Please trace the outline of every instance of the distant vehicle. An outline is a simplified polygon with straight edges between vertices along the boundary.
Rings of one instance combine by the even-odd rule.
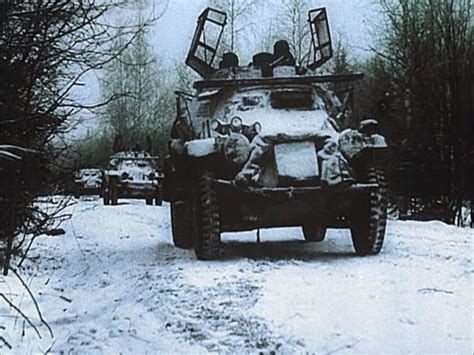
[[[83,168],[85,169],[80,169],[74,173],[74,195],[77,199],[82,195],[88,195],[99,194],[101,193],[102,179],[102,173],[100,169],[94,168]]]
[[[118,205],[118,198],[128,198],[145,199],[147,205],[152,205],[154,200],[156,205],[162,205],[161,186],[162,175],[156,168],[156,163],[158,158],[152,156],[146,152],[123,151],[115,154],[110,157],[108,169],[104,170],[102,187],[103,201],[105,205]]]
[[[310,71],[318,68],[332,57],[331,39],[325,8],[309,10],[309,25],[311,33],[309,60],[305,68],[297,65],[285,40],[275,42],[273,53],[257,53],[249,65],[240,65],[236,54],[218,52],[218,46],[226,20],[226,13],[209,8],[200,15],[197,28],[185,62],[204,78],[194,83],[196,94],[177,93],[177,115],[172,127],[169,155],[165,161],[164,199],[170,201],[173,239],[175,246],[182,248],[194,248],[197,258],[205,260],[219,258],[222,232],[240,231],[271,227],[300,226],[307,242],[323,241],[327,228],[350,228],[354,247],[358,255],[379,254],[384,240],[387,212],[387,200],[381,156],[387,147],[384,137],[377,133],[377,120],[365,118],[356,129],[347,129],[347,123],[350,117],[349,95],[339,98],[329,87],[328,83],[353,81],[361,78],[363,74],[327,75],[313,75]]]

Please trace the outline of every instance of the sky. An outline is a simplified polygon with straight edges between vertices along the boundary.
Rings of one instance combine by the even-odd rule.
[[[331,32],[334,39],[343,38],[354,56],[363,58],[368,56],[367,50],[368,46],[374,43],[374,28],[381,17],[377,12],[376,0],[313,0],[314,8],[321,7],[327,8]],[[153,28],[151,34],[157,53],[165,63],[183,62],[193,35],[198,16],[207,5],[208,1],[204,0],[169,0],[168,7],[166,11]],[[271,16],[281,2],[277,0],[265,1],[260,11],[265,12],[260,17]]]

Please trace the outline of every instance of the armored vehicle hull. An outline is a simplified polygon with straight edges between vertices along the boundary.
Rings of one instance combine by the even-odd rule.
[[[74,188],[73,192],[75,197],[78,198],[83,195],[101,194],[102,178],[102,174],[100,169],[90,168],[85,169],[81,169],[74,173]]]
[[[205,78],[195,83],[196,95],[177,93],[177,115],[171,133],[170,154],[165,163],[164,198],[170,202],[174,245],[183,248],[194,248],[198,259],[214,259],[220,256],[220,234],[224,232],[288,226],[301,226],[307,241],[323,241],[327,227],[350,228],[355,249],[359,255],[377,254],[381,250],[385,232],[387,198],[381,162],[386,146],[384,138],[376,132],[377,123],[374,119],[363,120],[356,130],[347,127],[350,110],[347,96],[342,100],[330,90],[328,83],[357,80],[363,76],[359,74],[333,76],[308,74],[307,70],[296,65],[284,41],[276,42],[274,54],[262,53],[255,55],[250,66],[239,66],[237,57],[232,53],[224,54],[218,68],[212,68],[212,59],[218,55],[212,46],[203,42],[202,32],[212,11],[208,9],[201,16],[188,58],[187,63]],[[324,40],[312,49],[319,53],[315,62],[309,64],[307,68],[314,69],[326,61],[331,56],[329,30],[324,34],[325,11],[319,9],[309,15],[314,37],[313,42]],[[217,18],[211,22],[226,24],[221,12],[216,12]],[[201,56],[200,46],[212,54]]]
[[[161,188],[161,184],[162,176],[155,168],[153,164],[157,157],[151,157],[147,152],[119,152],[112,156],[109,163],[109,168],[104,171],[103,178],[102,191],[104,204],[118,205],[118,198],[127,198],[144,199],[148,205],[152,205],[154,200],[156,205],[162,205]]]

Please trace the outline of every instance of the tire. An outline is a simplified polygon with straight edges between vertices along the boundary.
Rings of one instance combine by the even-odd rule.
[[[220,254],[220,218],[218,200],[213,181],[213,174],[206,171],[199,173],[198,177],[195,196],[193,200],[194,227],[196,230],[195,254],[199,260],[211,260],[219,258]]]
[[[362,205],[358,204],[353,208],[353,215],[351,219],[351,234],[354,247],[356,254],[361,256],[378,254],[382,248],[385,234],[387,215],[387,195],[384,174],[381,168],[375,167],[370,167],[367,172],[368,180],[369,183],[376,183],[380,186],[374,191],[363,198]]]
[[[162,205],[162,201],[161,194],[159,191],[155,193],[154,200],[156,206],[160,206]]]
[[[172,232],[173,242],[175,247],[183,249],[191,249],[193,246],[193,239],[192,235],[193,229],[193,213],[191,201],[175,201],[170,203],[171,221]]]
[[[102,196],[104,205],[109,205],[110,203],[110,198],[108,189],[104,188],[102,190]]]
[[[75,187],[73,191],[73,194],[74,198],[79,199],[81,195],[80,191],[78,187]]]
[[[320,242],[324,240],[325,239],[326,231],[326,227],[321,226],[316,224],[309,223],[304,225],[303,226],[302,228],[304,236],[306,242]]]
[[[115,181],[111,181],[109,184],[109,194],[111,205],[118,205],[118,187],[116,182]]]

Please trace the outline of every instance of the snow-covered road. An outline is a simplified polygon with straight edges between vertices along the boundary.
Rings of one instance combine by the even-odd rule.
[[[195,259],[194,252],[174,248],[171,241],[169,206],[146,206],[144,201],[125,200],[118,206],[103,206],[100,200],[83,198],[72,207],[73,217],[64,226],[66,235],[38,238],[29,256],[38,258],[28,262],[22,274],[36,297],[42,312],[54,332],[53,339],[37,317],[34,306],[13,274],[0,281],[0,291],[10,297],[30,317],[41,333],[42,339],[19,317],[12,317],[7,305],[0,300],[0,334],[13,348],[0,341],[0,353],[35,353],[48,351],[70,353],[140,353],[271,352],[283,353],[306,352],[324,354],[343,353],[370,354],[393,353],[415,353],[471,354],[473,350],[473,230],[456,228],[437,222],[389,222],[385,246],[379,256],[361,258],[354,256],[349,231],[330,230],[325,242],[306,244],[299,228],[265,230],[261,232],[262,243],[255,244],[256,232],[224,234],[225,252],[222,261],[202,262]]]

